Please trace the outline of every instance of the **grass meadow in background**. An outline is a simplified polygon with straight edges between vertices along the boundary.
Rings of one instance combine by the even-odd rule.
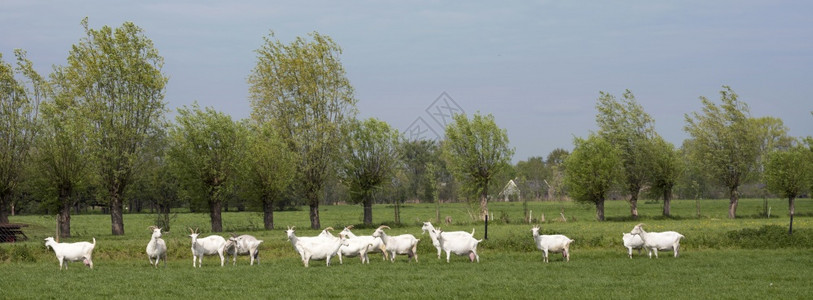
[[[533,213],[532,225],[524,220],[522,202],[493,202],[488,205],[494,216],[488,227],[488,239],[479,244],[480,264],[468,263],[466,257],[453,255],[451,264],[439,259],[428,235],[421,235],[420,223],[435,217],[435,204],[408,204],[402,208],[402,226],[394,226],[393,208],[387,204],[374,206],[374,223],[391,225],[390,234],[410,233],[421,239],[418,249],[419,263],[408,263],[405,256],[399,256],[395,263],[384,262],[379,255],[372,255],[370,265],[361,265],[358,258],[345,258],[343,266],[335,256],[331,267],[326,267],[324,261],[314,261],[306,270],[285,236],[285,226],[296,226],[299,236],[315,236],[319,231],[309,229],[308,210],[275,212],[276,230],[262,230],[262,214],[255,212],[229,212],[223,214],[224,236],[229,232],[252,234],[265,241],[261,248],[259,266],[249,266],[247,256],[238,257],[238,265],[219,268],[219,257],[205,257],[201,269],[192,269],[187,227],[198,227],[209,236],[208,213],[180,213],[172,220],[172,231],[164,236],[169,248],[169,265],[156,270],[148,265],[145,250],[155,216],[147,213],[124,215],[126,236],[111,236],[109,215],[99,214],[73,215],[71,242],[98,239],[94,257],[95,270],[89,270],[80,263],[70,263],[67,271],[60,271],[53,252],[45,249],[42,239],[54,235],[55,216],[13,216],[11,222],[31,224],[24,230],[31,240],[14,244],[0,244],[0,299],[38,298],[167,298],[178,297],[343,298],[409,299],[414,298],[608,298],[652,297],[657,298],[807,298],[812,292],[813,268],[813,203],[808,199],[798,199],[794,235],[787,235],[787,201],[779,199],[743,199],[740,203],[737,220],[726,219],[728,200],[700,200],[700,218],[695,200],[673,200],[673,218],[660,217],[661,203],[640,202],[640,220],[629,220],[629,207],[625,201],[608,201],[606,207],[607,222],[596,222],[594,207],[572,202],[529,202],[528,207]],[[647,259],[645,253],[629,260],[621,241],[622,232],[628,232],[641,221],[648,231],[676,230],[687,236],[681,243],[681,256],[675,260],[671,252],[661,252],[660,259]],[[573,238],[571,262],[563,263],[561,255],[554,254],[549,264],[542,263],[541,252],[534,247],[530,227],[539,223],[544,233],[561,233]],[[362,214],[361,206],[342,205],[320,207],[322,225],[338,228],[354,223],[356,233],[369,235],[374,229],[360,226]],[[470,217],[472,210],[465,203],[441,204],[441,218],[452,217],[452,224],[435,224],[446,230],[476,230],[475,237],[482,240],[485,230],[483,222],[474,222]],[[771,210],[770,219],[764,215],[766,201]]]

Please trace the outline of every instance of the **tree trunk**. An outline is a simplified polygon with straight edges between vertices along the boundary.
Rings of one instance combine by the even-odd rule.
[[[209,201],[210,211],[210,220],[211,224],[212,232],[223,232],[222,225],[222,218],[221,214],[222,206],[222,201],[213,199]]]
[[[736,218],[736,211],[738,203],[738,198],[739,194],[737,189],[736,187],[730,190],[730,200],[728,216],[731,220]]]
[[[123,212],[122,202],[120,198],[121,194],[119,193],[111,193],[111,197],[110,210],[111,219],[112,235],[124,235]]]
[[[630,201],[629,199],[630,209],[631,215],[633,219],[637,219],[639,215],[638,213],[637,206],[638,196],[638,192],[634,190],[631,194]]]
[[[605,199],[601,199],[596,202],[596,216],[598,221],[605,221],[604,206]]]
[[[70,226],[71,217],[70,213],[72,206],[70,192],[62,189],[59,196],[59,201],[61,205],[58,220],[60,230],[59,236],[62,238],[67,238],[71,237]]]
[[[264,215],[264,228],[267,230],[273,230],[274,228],[273,201],[267,195],[263,195],[262,198],[263,207]]]
[[[793,223],[793,219],[795,214],[795,197],[789,197],[789,214],[790,218],[789,229],[789,234],[792,234]]]
[[[9,205],[12,196],[10,192],[7,191],[0,194],[0,224],[5,224],[9,223],[8,215],[9,215],[7,208]]]
[[[369,194],[365,194],[362,202],[363,204],[363,221],[365,225],[372,225],[372,198]]]
[[[319,205],[318,201],[312,201],[309,206],[310,208],[310,214],[311,228],[314,229],[320,229],[321,227],[319,213]]]
[[[488,204],[487,191],[484,189],[483,193],[480,196],[480,219],[485,221],[486,215],[487,217],[489,213],[488,208]]]
[[[663,216],[670,216],[671,214],[671,190],[665,190],[663,196],[663,201],[664,199],[663,208]]]

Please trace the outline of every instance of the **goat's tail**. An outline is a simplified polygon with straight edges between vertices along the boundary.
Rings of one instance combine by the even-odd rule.
[[[475,232],[475,228],[473,228],[471,234],[473,236]]]
[[[94,243],[92,243],[95,249],[96,241],[95,237],[92,238],[93,242]]]

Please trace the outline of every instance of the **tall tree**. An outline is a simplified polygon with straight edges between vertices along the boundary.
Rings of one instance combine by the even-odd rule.
[[[783,151],[773,151],[768,154],[766,162],[765,178],[769,189],[783,197],[788,198],[790,220],[789,227],[789,234],[792,234],[793,218],[795,214],[795,199],[807,189],[813,177],[813,153],[806,147],[799,145]]]
[[[252,118],[258,122],[272,121],[280,131],[280,135],[298,156],[296,179],[293,184],[295,189],[307,202],[310,208],[310,220],[312,229],[320,229],[319,207],[321,195],[326,179],[334,168],[330,165],[337,160],[338,152],[335,147],[340,144],[344,134],[347,120],[354,118],[356,113],[354,91],[339,58],[342,49],[329,37],[315,32],[310,34],[311,41],[299,37],[288,45],[276,39],[273,32],[263,39],[265,43],[257,50],[257,63],[249,77]]]
[[[575,146],[573,152],[565,159],[565,176],[564,180],[570,196],[577,201],[586,202],[595,204],[597,221],[605,221],[604,203],[608,193],[620,180],[623,165],[619,149],[607,140],[598,135],[592,134],[586,139],[576,138],[574,142]]]
[[[659,136],[656,136],[652,141],[652,146],[648,151],[647,158],[650,162],[650,166],[648,175],[652,191],[663,196],[663,216],[671,216],[671,200],[674,188],[680,178],[683,169],[684,163],[680,154],[675,148],[673,144],[669,143]]]
[[[71,48],[63,75],[71,86],[71,92],[86,108],[87,117],[92,127],[90,138],[91,151],[95,160],[96,170],[107,201],[110,206],[112,235],[124,235],[124,229],[122,204],[125,191],[139,165],[139,160],[151,136],[156,134],[156,124],[164,120],[164,91],[168,78],[162,74],[163,59],[153,45],[152,41],[145,36],[142,29],[128,21],[115,29],[105,26],[98,30],[89,28],[87,17],[82,22],[86,36]]]
[[[47,82],[34,70],[31,62],[26,57],[26,53],[22,50],[18,49],[14,52],[17,62],[16,68],[2,59],[2,54],[0,54],[0,224],[7,223],[13,197],[20,182],[21,175],[29,156],[29,151],[37,131],[38,113],[38,107],[41,100],[46,97],[48,86]],[[18,74],[22,77],[14,76]]]
[[[634,218],[638,217],[637,203],[640,192],[647,182],[647,176],[650,166],[650,161],[645,157],[652,140],[657,134],[654,129],[654,120],[643,109],[630,90],[626,90],[623,95],[623,99],[617,99],[609,93],[601,92],[596,107],[598,111],[596,118],[597,123],[600,129],[598,133],[612,144],[619,147],[624,170],[625,191],[630,195],[629,201],[631,214]]]
[[[691,138],[689,153],[692,162],[705,164],[703,170],[708,171],[708,177],[727,188],[730,198],[728,217],[735,218],[739,195],[739,187],[755,170],[758,166],[757,162],[760,152],[760,137],[753,118],[751,118],[747,104],[738,100],[738,96],[729,86],[724,86],[720,93],[722,102],[719,106],[704,97],[700,97],[703,105],[702,113],[695,112],[690,115],[685,115],[686,125],[683,129],[688,132]]]
[[[399,137],[397,130],[391,129],[388,123],[372,118],[361,121],[356,121],[351,124],[348,136],[344,141],[342,149],[344,162],[338,171],[343,182],[348,188],[354,202],[363,204],[363,222],[367,225],[372,225],[372,208],[374,191],[381,189],[383,184],[389,184],[389,180],[392,176],[398,160],[397,144]]]
[[[484,116],[476,113],[471,120],[464,113],[453,116],[454,122],[447,125],[445,133],[446,139],[442,144],[443,154],[453,175],[460,181],[468,194],[479,198],[480,219],[484,219],[488,214],[488,205],[489,186],[496,175],[508,168],[511,157],[514,153],[514,149],[509,148],[509,142],[506,130],[498,127],[492,115]]]
[[[260,123],[252,122],[248,138],[246,159],[244,161],[245,165],[242,169],[247,171],[245,175],[248,186],[255,199],[259,199],[264,213],[264,229],[269,230],[274,229],[274,206],[278,199],[282,198],[283,194],[288,188],[293,179],[291,175],[295,172],[297,160],[295,152],[291,151],[279,135],[271,122]]]
[[[41,199],[56,199],[53,204],[59,212],[57,220],[61,237],[71,237],[70,227],[71,221],[70,211],[76,203],[79,190],[89,184],[89,172],[92,165],[87,162],[89,124],[85,116],[84,108],[72,93],[71,84],[65,76],[63,68],[57,67],[51,77],[53,95],[49,100],[42,103],[42,116],[41,129],[37,137],[33,154],[33,170],[32,178],[35,183],[33,190]]]
[[[182,187],[186,192],[199,198],[206,199],[210,214],[211,227],[213,232],[223,232],[221,213],[224,199],[232,193],[234,184],[239,174],[240,163],[246,153],[246,137],[247,133],[245,127],[239,123],[232,121],[231,117],[208,107],[202,110],[196,104],[189,108],[185,107],[179,108],[176,123],[169,131],[170,141],[169,155],[171,159],[172,167],[182,182]]]

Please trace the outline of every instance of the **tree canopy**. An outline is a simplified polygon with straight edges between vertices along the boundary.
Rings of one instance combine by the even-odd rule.
[[[739,188],[757,168],[757,159],[760,153],[760,136],[756,134],[759,130],[750,114],[747,104],[739,100],[737,95],[729,86],[723,86],[719,106],[705,97],[700,97],[703,105],[702,113],[696,112],[684,115],[687,125],[683,128],[690,136],[691,141],[687,144],[692,148],[687,149],[691,163],[704,165],[697,169],[706,172],[706,178],[726,187],[729,193],[729,218],[735,218],[739,195]]]
[[[86,36],[71,48],[67,61],[67,66],[58,69],[71,95],[84,106],[83,112],[91,126],[89,143],[96,171],[106,199],[110,206],[112,233],[116,235],[124,235],[124,225],[122,217],[122,199],[125,191],[140,163],[141,153],[164,121],[164,91],[168,79],[162,72],[163,60],[150,39],[145,36],[142,29],[129,21],[114,29],[106,25],[99,29],[91,29],[86,18],[82,22]]]
[[[443,144],[443,154],[448,162],[449,169],[459,182],[461,182],[468,195],[479,197],[481,220],[488,214],[488,208],[487,204],[489,193],[488,188],[495,176],[506,169],[509,165],[510,160],[514,153],[514,149],[509,147],[509,142],[506,130],[498,127],[492,115],[483,116],[477,113],[470,120],[464,113],[453,116],[454,121],[446,126],[446,138]]]
[[[273,32],[264,38],[265,43],[257,50],[257,63],[249,77],[252,118],[258,122],[272,121],[279,130],[279,133],[291,150],[298,155],[296,178],[294,188],[309,203],[311,226],[314,230],[320,228],[319,207],[321,193],[328,175],[335,169],[334,163],[339,152],[334,149],[345,135],[347,121],[354,118],[356,113],[354,91],[339,58],[342,49],[328,36],[315,32],[310,34],[311,40],[299,37],[289,44],[285,44],[277,40]]]
[[[620,180],[622,169],[622,162],[619,149],[607,140],[596,134],[591,134],[587,139],[575,138],[574,142],[575,148],[565,161],[565,174],[564,181],[570,196],[577,201],[592,203],[596,205],[596,219],[604,222],[604,203],[608,193]]]
[[[391,129],[388,123],[372,118],[361,121],[356,121],[351,124],[347,137],[344,141],[342,149],[343,155],[343,163],[339,169],[339,173],[343,183],[348,187],[352,201],[363,204],[363,222],[367,225],[372,225],[372,211],[373,193],[387,183],[393,174],[399,157],[397,150],[399,135],[397,130]]]

